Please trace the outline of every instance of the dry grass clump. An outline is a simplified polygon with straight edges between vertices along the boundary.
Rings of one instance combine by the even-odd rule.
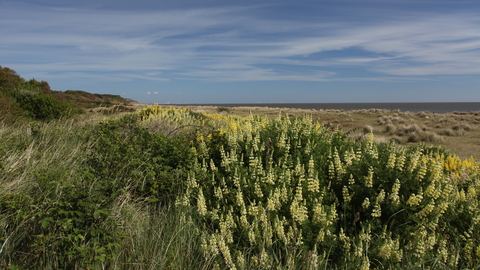
[[[463,123],[456,125],[451,129],[458,131],[460,130],[469,131],[472,129],[470,125]]]
[[[352,122],[355,120],[351,117],[351,115],[352,117],[351,112],[341,112],[340,114],[339,112],[339,117],[343,119],[344,122]]]
[[[424,126],[420,127],[419,125],[415,124],[407,125],[403,124],[396,127],[396,131],[395,134],[399,136],[403,136],[410,135],[415,133],[419,133],[427,130]]]
[[[374,136],[374,140],[372,140],[376,143],[388,143],[392,141],[392,138],[385,136]],[[395,143],[397,143],[396,140]]]
[[[121,113],[130,113],[136,111],[135,107],[131,106],[123,105],[113,105],[115,106],[105,107],[99,107],[93,108],[88,111],[90,113],[98,114],[102,114],[108,116],[113,115],[117,115]]]
[[[438,142],[442,140],[441,136],[440,136],[434,132],[428,131],[420,131],[422,132],[417,132],[410,134],[407,140],[409,142],[415,142],[413,143],[420,142],[428,142],[432,143],[434,142]]]
[[[377,121],[380,125],[397,124],[402,124],[406,123],[406,120],[403,118],[397,115],[391,115],[387,116],[383,115],[379,117]]]
[[[397,125],[390,123],[385,126],[385,132],[389,135],[390,139],[398,143],[407,142],[440,142],[442,139],[440,135],[435,132],[429,131],[427,127],[423,125],[419,125],[415,123],[411,124],[401,124]]]
[[[385,116],[380,116],[377,121],[380,125],[384,125],[391,124],[391,121],[389,121],[389,117]]]
[[[375,116],[379,114],[387,114],[391,113],[391,111],[384,109],[377,109],[374,108],[370,109],[362,109],[351,111],[348,112],[352,112],[356,114],[359,114],[367,116]]]
[[[415,114],[416,116],[420,118],[429,119],[432,114],[433,113],[423,111],[421,112],[419,112]]]
[[[442,140],[440,135],[434,132],[428,130],[426,126],[421,125],[415,124],[404,124],[398,125],[388,124],[385,128],[386,133],[390,134],[392,140],[396,141],[398,143],[402,143],[402,137],[406,137],[405,141],[408,142],[438,142]]]
[[[449,136],[457,136],[457,131],[456,133],[453,129],[449,128],[447,129],[446,129],[442,131],[439,133],[440,135]]]
[[[373,139],[373,142],[380,144],[381,143],[388,143],[392,141],[395,141],[395,143],[401,143],[401,140],[395,140],[392,138],[388,136],[374,135],[370,138],[369,136],[370,136],[374,133],[370,133],[358,134],[358,133],[350,137],[352,138],[357,142],[365,141],[368,140]]]
[[[459,123],[461,124],[454,125],[453,127],[444,129],[444,130],[439,133],[440,135],[449,136],[465,136],[467,131],[471,131],[473,130],[471,126],[467,124],[463,123]]]
[[[339,113],[340,118],[341,117],[346,117],[344,118],[349,117],[351,116],[351,112],[343,112]]]
[[[437,123],[441,124],[444,123],[448,123],[449,121],[449,120],[447,116],[442,116],[439,118],[438,119]]]
[[[372,133],[373,131],[373,127],[369,125],[365,125],[362,130],[364,134]]]
[[[386,125],[385,130],[385,132],[392,134],[394,134],[395,133],[397,129],[395,125],[391,124],[387,124],[389,125]]]

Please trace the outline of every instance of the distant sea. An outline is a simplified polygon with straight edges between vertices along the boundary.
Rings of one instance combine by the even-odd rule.
[[[224,104],[177,104],[184,106],[208,106],[231,107],[260,107],[283,108],[312,109],[319,110],[323,109],[346,110],[378,109],[395,110],[399,110],[403,112],[414,112],[414,113],[423,111],[437,113],[466,112],[473,112],[480,111],[480,102],[432,102],[430,103],[240,103],[236,104],[232,103]]]

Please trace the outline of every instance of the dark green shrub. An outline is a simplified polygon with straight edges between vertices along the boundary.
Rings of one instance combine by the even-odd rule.
[[[192,162],[192,155],[187,135],[178,137],[169,137],[151,132],[139,124],[135,116],[128,115],[116,120],[108,120],[92,127],[60,129],[56,130],[56,123],[45,123],[35,122],[28,125],[22,124],[22,131],[14,134],[2,133],[0,140],[0,181],[4,185],[0,193],[0,245],[6,244],[0,256],[0,268],[15,267],[19,269],[97,269],[101,267],[110,268],[113,254],[120,248],[125,231],[118,227],[112,208],[119,199],[127,195],[135,201],[151,203],[155,202],[168,203],[182,185],[181,178]]]
[[[119,119],[102,122],[94,130],[92,136],[93,144],[88,155],[87,162],[93,176],[99,179],[110,179],[110,181],[103,181],[99,183],[108,193],[115,194],[128,187],[140,197],[148,197],[155,201],[172,197],[175,191],[182,183],[178,180],[193,163],[193,154],[187,144],[188,137],[184,136],[168,137],[159,133],[153,133],[139,124],[135,115],[126,115]]]
[[[68,117],[81,112],[81,109],[77,109],[70,103],[55,97],[47,81],[37,81],[33,79],[26,81],[17,74],[14,70],[0,67],[0,111],[3,117],[0,119],[8,122],[12,122],[19,118],[27,116],[38,120],[48,121],[64,117]]]
[[[12,89],[21,85],[25,83],[25,80],[21,77],[13,70],[7,67],[4,67],[0,66],[0,88],[7,89]]]
[[[44,94],[52,94],[52,90],[51,90],[49,85],[48,82],[44,81],[36,81],[35,79],[31,79],[25,84],[28,89],[31,89],[36,90]]]
[[[10,96],[7,92],[3,91],[0,88],[0,122],[4,122],[5,123],[10,124],[14,122],[20,118],[25,117],[27,116],[25,111],[21,109],[20,105],[18,104],[14,98]]]
[[[75,179],[67,177],[72,172],[51,168],[37,171],[34,176],[37,187],[28,192],[24,192],[3,197],[0,207],[3,214],[10,217],[8,231],[9,235],[14,235],[14,243],[10,244],[10,249],[14,249],[14,253],[9,255],[10,259],[26,269],[34,262],[37,267],[48,266],[58,269],[73,269],[77,265],[89,266],[106,260],[111,257],[111,252],[116,246],[120,236],[115,230],[106,229],[115,227],[109,217],[109,211],[107,207],[110,201],[104,194],[89,182],[89,177],[81,176]],[[15,234],[18,230],[23,234]]]
[[[95,180],[87,170],[78,165],[84,154],[78,150],[85,130],[58,128],[54,125],[35,122],[28,125],[22,124],[13,134],[7,133],[1,134],[0,155],[5,154],[6,158],[0,156],[0,164],[5,164],[6,168],[1,173],[0,181],[3,185],[0,194],[0,208],[2,227],[0,231],[0,241],[3,245],[8,240],[0,257],[0,269],[15,265],[23,269],[75,269],[79,266],[90,268],[107,260],[119,241],[120,236],[109,216],[109,206],[112,199],[95,184]]]
[[[66,117],[71,114],[71,110],[70,106],[66,103],[59,100],[55,98],[50,94],[46,94],[38,93],[26,90],[21,90],[16,95],[16,99],[21,108],[27,111],[30,116],[35,119],[48,121],[49,120],[58,119],[62,117]]]

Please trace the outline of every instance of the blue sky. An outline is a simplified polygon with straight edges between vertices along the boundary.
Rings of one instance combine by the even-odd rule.
[[[53,90],[82,90],[94,93],[118,94],[145,103],[241,103],[388,102],[480,102],[480,1],[400,0],[265,1],[193,0],[85,0],[81,1],[57,0],[0,0],[0,65],[11,68],[26,79],[47,80]]]

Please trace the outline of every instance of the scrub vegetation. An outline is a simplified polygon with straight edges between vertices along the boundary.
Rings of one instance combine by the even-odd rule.
[[[480,267],[480,167],[474,156],[466,157],[478,144],[477,126],[480,121],[478,113],[429,114],[372,110],[354,111],[303,111],[290,109],[144,106],[136,109],[126,100],[81,92],[66,93],[60,98],[50,90],[47,82],[25,81],[8,68],[1,68],[0,177],[0,268],[9,269],[476,269]],[[72,95],[76,101],[92,98],[100,108],[72,102]],[[111,102],[97,104],[99,98]]]
[[[296,116],[293,112],[259,115],[232,115],[236,108],[213,113],[193,108],[149,106],[137,111],[112,115],[84,114],[68,119],[3,123],[0,130],[0,267],[14,269],[357,269],[427,269],[474,269],[480,265],[480,188],[479,165],[473,158],[462,159],[441,147],[412,142],[397,133],[403,125],[413,125],[412,121],[403,123],[390,122],[365,124],[349,133],[328,119],[321,121],[313,113]],[[402,140],[378,139],[378,132],[386,134],[386,125],[396,126],[390,131]],[[444,137],[464,136],[474,130],[474,124],[464,123],[463,134],[438,135]],[[358,115],[368,118],[372,112],[366,111]]]
[[[38,81],[34,79],[26,80],[20,76],[13,70],[7,67],[0,66],[0,121],[7,123],[11,123],[33,119],[43,121],[49,121],[62,118],[70,118],[76,115],[88,112],[102,112],[106,114],[128,111],[133,111],[129,106],[135,104],[136,102],[121,97],[117,95],[99,94],[93,94],[81,91],[68,90],[64,92],[51,90],[47,81]]]

